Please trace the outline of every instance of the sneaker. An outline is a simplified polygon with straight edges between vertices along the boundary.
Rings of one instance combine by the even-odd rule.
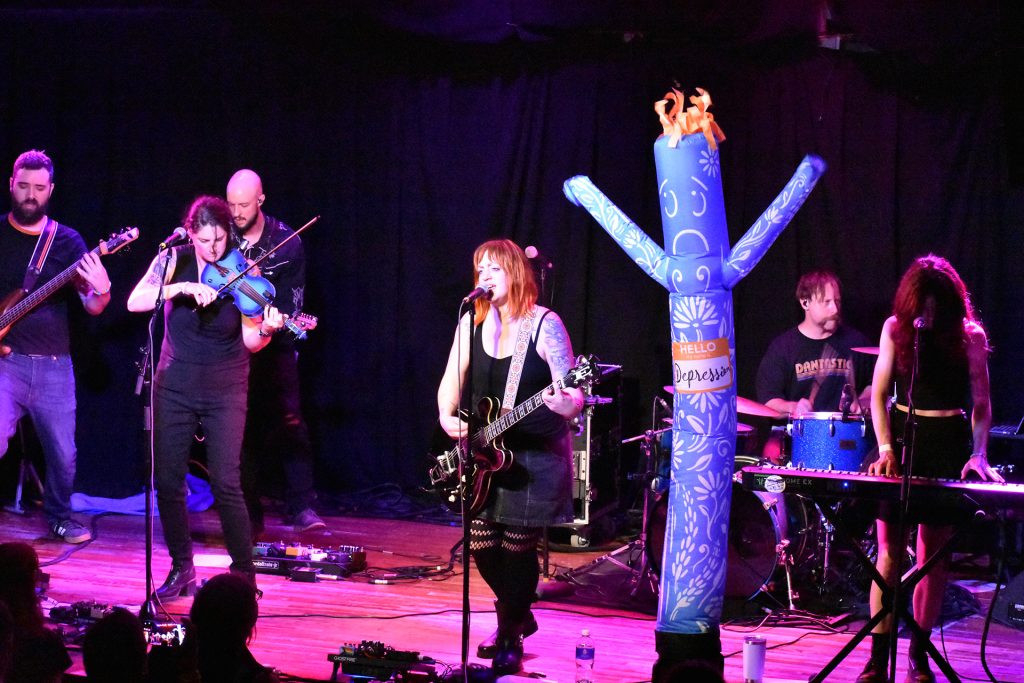
[[[67,543],[74,544],[79,544],[91,540],[91,534],[85,526],[74,520],[69,518],[59,522],[51,523],[50,530],[52,534]]]
[[[306,508],[292,517],[292,521],[295,530],[300,532],[317,530],[326,528],[326,523],[310,508]]]

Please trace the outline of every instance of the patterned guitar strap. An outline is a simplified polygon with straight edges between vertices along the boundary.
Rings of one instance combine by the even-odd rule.
[[[502,403],[501,414],[509,413],[515,406],[515,401],[524,365],[526,353],[534,326],[535,308],[522,318],[516,342],[514,354],[512,358],[506,383],[505,391]]]

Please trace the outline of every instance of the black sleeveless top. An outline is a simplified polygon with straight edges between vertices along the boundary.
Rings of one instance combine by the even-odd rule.
[[[564,436],[568,431],[567,421],[542,404],[503,435],[504,443],[509,449],[526,448],[546,449],[554,438]],[[485,395],[494,398],[499,404],[503,398],[512,357],[494,358],[484,351],[482,325],[474,331],[473,363],[472,374],[474,407]],[[551,374],[548,364],[537,353],[536,342],[543,319],[547,312],[536,320],[537,335],[531,340],[524,359],[524,366],[513,407],[521,403],[552,383]]]
[[[914,407],[923,410],[938,410],[964,408],[970,404],[970,378],[966,353],[962,358],[950,359],[936,347],[933,335],[929,330],[921,330],[919,365],[914,388]],[[899,404],[906,405],[910,378],[908,373],[898,372],[895,378],[896,384],[896,396]]]
[[[169,379],[188,381],[212,379],[225,376],[247,376],[250,354],[242,339],[241,315],[230,298],[220,298],[206,307],[199,307],[192,297],[178,296],[164,302],[164,317],[165,331],[158,370],[159,379],[166,385]],[[170,283],[199,282],[198,266],[193,246],[176,247],[176,267]],[[182,365],[181,370],[168,374],[168,368],[173,365]]]

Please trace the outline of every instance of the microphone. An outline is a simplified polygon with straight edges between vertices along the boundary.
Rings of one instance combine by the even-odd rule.
[[[672,410],[665,400],[659,396],[656,399],[659,405],[665,413],[672,414]]]
[[[524,251],[528,259],[535,261],[537,266],[544,269],[553,269],[553,263],[550,258],[542,253],[534,246],[531,245],[526,247]]]
[[[184,227],[178,226],[159,246],[159,250],[162,251],[180,243],[188,240],[188,233]]]
[[[471,303],[482,297],[489,300],[492,295],[492,291],[490,287],[480,286],[470,292],[467,296],[463,298],[462,303],[465,304]]]
[[[913,327],[916,329],[922,329],[926,327],[926,323],[925,319],[921,315],[913,320]]]
[[[849,413],[853,399],[853,391],[851,385],[848,383],[843,386],[839,407],[840,412],[841,412],[845,418]]]

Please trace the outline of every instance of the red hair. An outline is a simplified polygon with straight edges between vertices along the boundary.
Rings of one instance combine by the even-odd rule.
[[[483,243],[475,250],[473,258],[474,274],[474,285],[479,283],[479,266],[485,255],[500,265],[507,275],[509,294],[509,311],[513,317],[520,318],[531,310],[535,306],[538,295],[538,291],[532,268],[524,251],[513,241],[506,239],[495,239]],[[489,311],[491,304],[488,299],[481,298],[475,301],[477,324],[481,324]]]
[[[934,318],[931,322],[931,328],[939,351],[950,361],[963,361],[966,357],[969,327],[973,324],[978,324],[967,288],[956,270],[945,258],[933,254],[929,254],[915,260],[902,277],[895,295],[893,313],[896,319],[893,335],[897,368],[907,374],[911,369],[913,362],[914,320],[925,314],[925,303],[930,298],[935,301]]]

